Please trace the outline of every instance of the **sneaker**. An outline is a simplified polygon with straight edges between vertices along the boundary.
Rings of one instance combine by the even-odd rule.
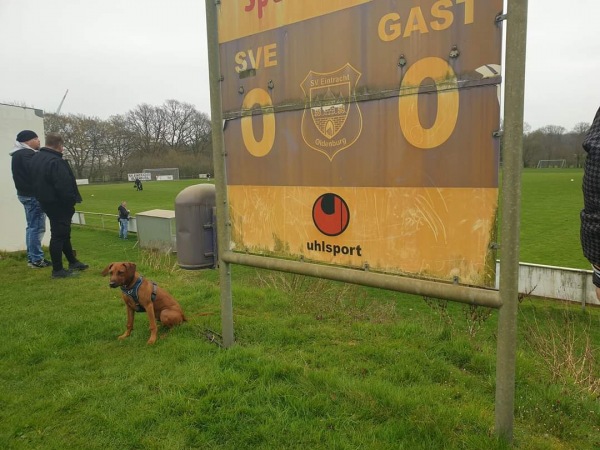
[[[47,267],[52,265],[53,264],[49,261],[45,259],[40,260],[35,262],[29,262],[28,265],[31,268],[42,268]]]
[[[61,269],[61,270],[52,272],[52,278],[64,278],[75,277],[79,275],[79,274],[70,270]]]
[[[89,265],[83,263],[79,261],[77,261],[77,262],[69,264],[69,270],[73,271],[76,270],[82,271],[87,269],[88,267],[89,269]]]

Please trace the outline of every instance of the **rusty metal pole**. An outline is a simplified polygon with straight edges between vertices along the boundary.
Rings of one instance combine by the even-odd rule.
[[[520,213],[524,104],[525,66],[528,0],[508,0],[507,9],[505,106],[504,111],[504,132],[502,194],[501,253],[500,262],[500,295],[502,303],[499,313],[497,348],[495,426],[498,435],[512,443],[513,438],[517,328]]]
[[[231,290],[231,273],[230,264],[222,259],[222,255],[229,250],[230,236],[230,224],[227,189],[226,166],[225,162],[226,154],[224,146],[222,105],[221,96],[221,80],[219,54],[218,23],[217,5],[220,4],[220,0],[205,0],[209,67],[209,76],[210,88],[213,159],[215,175],[215,182],[217,221],[217,239],[220,280],[221,312],[223,347],[228,348],[234,344],[232,295]]]

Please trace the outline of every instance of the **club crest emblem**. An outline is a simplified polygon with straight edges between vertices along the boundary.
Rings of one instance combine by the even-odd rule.
[[[326,155],[331,162],[336,154],[354,144],[362,132],[362,115],[355,97],[355,89],[361,74],[349,64],[347,64],[335,72],[321,73],[310,71],[300,86],[305,93],[306,105],[303,115],[301,128],[303,139],[308,146]]]

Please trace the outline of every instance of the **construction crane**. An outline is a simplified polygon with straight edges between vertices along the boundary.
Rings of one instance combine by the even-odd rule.
[[[67,89],[57,109],[55,114],[60,114],[61,109],[66,97],[68,93],[68,89]]]

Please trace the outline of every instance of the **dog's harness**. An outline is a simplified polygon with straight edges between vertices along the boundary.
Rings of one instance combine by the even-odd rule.
[[[135,312],[146,312],[145,308],[139,303],[138,292],[143,280],[141,275],[134,285],[130,288],[128,288],[121,286],[121,289],[124,294],[132,298],[134,302],[136,307]],[[157,285],[154,281],[150,281],[153,286],[151,297],[151,301],[154,302],[156,298],[157,292]]]

